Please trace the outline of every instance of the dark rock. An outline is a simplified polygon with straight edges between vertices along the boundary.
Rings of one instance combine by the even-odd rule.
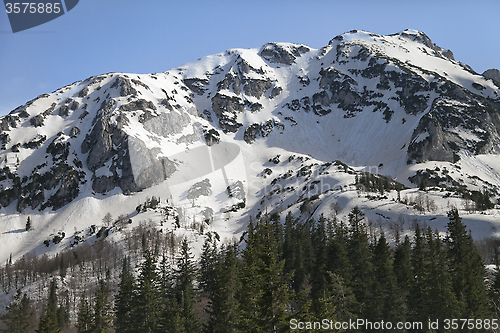
[[[419,42],[435,51],[439,56],[439,54],[451,60],[455,60],[452,51],[448,50],[446,50],[438,46],[434,43],[431,40],[425,33],[421,32],[414,33],[410,33],[406,30],[397,34],[408,39]]]
[[[134,83],[136,85],[141,86],[150,91],[151,91],[150,87],[141,81],[140,80],[132,79],[131,78],[132,83]]]
[[[23,148],[28,149],[36,149],[40,147],[45,141],[47,137],[44,135],[37,134],[33,139],[28,142],[23,144]]]
[[[78,101],[75,101],[71,104],[70,109],[74,111],[77,109],[78,109],[79,105],[80,105]]]
[[[214,122],[213,121],[210,111],[205,109],[203,112],[203,114],[206,120],[210,122]]]
[[[80,135],[80,129],[77,127],[72,127],[69,133],[69,136],[73,138],[77,136],[79,133]]]
[[[203,132],[205,141],[208,146],[212,146],[219,143],[220,141],[220,134],[214,129],[207,130],[206,128],[203,128]]]
[[[137,95],[137,91],[136,89],[132,87],[130,80],[129,80],[123,76],[119,76],[114,82],[111,86],[110,88],[120,88],[120,96],[124,97],[129,96],[135,96]]]
[[[235,132],[243,125],[237,122],[237,113],[242,112],[244,108],[244,104],[239,97],[223,95],[218,92],[212,99],[212,109],[218,118],[220,127],[225,133],[230,132]]]
[[[44,118],[52,114],[55,109],[57,104],[56,103],[52,103],[51,107],[50,107],[42,113],[42,115]]]
[[[245,85],[244,86],[244,91],[246,95],[254,96],[255,97],[260,99],[263,94],[269,89],[271,88],[272,84],[273,83],[269,80],[251,79],[248,79],[244,80]]]
[[[82,97],[80,98],[86,97],[89,91],[89,89],[87,86],[85,87],[81,90],[80,91],[78,94],[78,97]]]
[[[24,109],[19,112],[19,116],[22,118],[27,118],[31,115]]]
[[[210,180],[207,178],[202,181],[196,183],[192,185],[190,189],[188,191],[187,198],[191,200],[195,200],[201,196],[210,196],[212,193]]]
[[[69,114],[69,110],[70,110],[68,106],[66,105],[64,105],[59,108],[59,116],[63,117],[67,117]]]
[[[119,109],[121,111],[126,111],[124,112],[130,111],[145,110],[147,109],[156,110],[156,106],[151,101],[147,101],[143,99],[139,99],[131,102],[127,104],[121,105]]]
[[[282,130],[284,129],[284,125],[273,119],[270,119],[260,124],[255,123],[246,128],[244,132],[244,140],[249,144],[253,143],[256,139],[259,134],[262,137],[267,137],[271,133],[274,128],[279,128]]]
[[[283,90],[282,87],[277,86],[273,88],[271,92],[270,97],[272,99],[278,96],[282,91]]]
[[[249,144],[253,143],[256,140],[257,136],[260,132],[260,124],[253,124],[244,130],[244,141],[248,143]]]
[[[500,85],[500,71],[497,69],[489,69],[484,72],[483,72],[482,76],[486,78],[491,79],[497,82],[498,85]]]
[[[80,115],[78,118],[81,120],[85,118],[89,113],[89,111],[88,113],[85,109]]]
[[[270,159],[269,160],[270,163],[279,164],[280,162],[280,155],[276,155],[276,156]]]
[[[232,90],[235,94],[239,95],[241,92],[241,87],[240,89],[241,82],[238,76],[231,72],[226,74],[223,80],[217,83],[217,91],[226,90]]]
[[[241,200],[245,200],[245,193],[243,185],[243,183],[239,180],[234,183],[226,187],[226,194],[231,198],[235,198]]]
[[[30,120],[31,125],[35,127],[40,127],[44,125],[44,117],[42,115],[39,115],[32,117]]]
[[[203,95],[208,89],[206,86],[210,83],[207,79],[193,78],[183,79],[184,84],[190,88],[188,89],[190,89],[199,95]]]
[[[260,51],[259,54],[261,57],[272,63],[279,63],[289,65],[293,64],[295,62],[296,58],[301,56],[301,55],[310,51],[308,47],[301,45],[294,45],[292,44],[288,45],[277,43],[268,43],[263,46]]]

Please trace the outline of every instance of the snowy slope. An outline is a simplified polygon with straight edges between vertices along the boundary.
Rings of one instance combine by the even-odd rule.
[[[454,59],[452,52],[438,47],[422,32],[406,30],[397,34],[384,36],[362,31],[353,31],[336,37],[320,50],[298,44],[269,43],[257,49],[234,49],[158,74],[108,73],[77,82],[32,100],[0,119],[0,237],[5,247],[0,253],[0,260],[6,260],[10,254],[17,258],[30,251],[37,253],[56,252],[74,242],[74,234],[101,223],[107,212],[115,218],[124,214],[135,225],[147,219],[161,223],[162,209],[137,212],[136,208],[154,196],[160,199],[160,207],[171,207],[187,229],[205,223],[205,230],[214,230],[226,238],[238,238],[250,216],[276,211],[298,215],[305,200],[315,196],[309,217],[335,213],[345,217],[352,207],[359,204],[372,222],[388,229],[403,215],[406,221],[417,220],[442,230],[450,204],[463,209],[463,192],[472,191],[487,193],[493,203],[498,200],[500,183],[499,155],[500,147],[500,89],[493,80],[485,78]],[[361,172],[385,175],[408,187],[398,194],[396,189],[380,195],[361,190],[355,183]],[[477,237],[492,235],[499,211],[492,209],[478,213],[468,209],[466,221]],[[435,203],[431,210],[418,211],[408,203],[420,195]],[[63,242],[45,247],[43,242],[65,232]],[[28,215],[33,222],[34,231],[26,232],[24,228]],[[415,188],[424,183],[429,191],[424,193]],[[171,215],[168,226],[175,222]]]

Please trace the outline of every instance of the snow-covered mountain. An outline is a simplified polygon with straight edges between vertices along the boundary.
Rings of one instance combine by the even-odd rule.
[[[496,203],[500,194],[500,84],[497,70],[490,70],[480,75],[468,66],[455,60],[452,52],[436,45],[422,32],[406,30],[396,34],[384,36],[362,31],[352,31],[336,37],[320,50],[292,43],[269,43],[257,49],[235,49],[203,58],[163,73],[151,74],[108,73],[77,82],[31,100],[0,119],[0,240],[6,245],[0,254],[0,260],[6,260],[11,253],[15,258],[33,250],[38,254],[68,246],[82,230],[101,223],[106,213],[131,219],[133,224],[148,219],[160,221],[161,211],[144,212],[140,207],[152,197],[160,198],[160,207],[172,209],[171,222],[200,223],[226,237],[239,236],[249,217],[274,211],[317,218],[320,213],[345,215],[355,205],[359,205],[374,222],[387,226],[402,216],[420,216],[421,221],[439,228],[446,223],[446,208],[453,204],[463,210],[470,198],[481,195]],[[487,209],[479,214],[468,208],[466,223],[480,237],[493,234],[499,210]],[[418,211],[413,208],[425,195],[427,209]],[[58,233],[64,237],[62,242],[43,244]],[[24,232],[28,215],[36,231]],[[383,183],[377,196],[369,190]],[[363,170],[378,176],[364,177]]]

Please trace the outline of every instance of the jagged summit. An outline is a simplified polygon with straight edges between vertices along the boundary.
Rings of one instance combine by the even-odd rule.
[[[497,69],[489,69],[484,72],[483,72],[482,76],[494,80],[500,85],[500,71]]]
[[[195,182],[201,189],[211,184],[213,196],[212,209],[220,214],[236,211],[234,221],[244,214],[256,213],[280,200],[294,206],[300,198],[291,195],[300,188],[293,185],[268,197],[265,193],[276,184],[297,177],[312,182],[320,175],[311,173],[312,164],[329,163],[338,160],[355,169],[377,167],[377,172],[396,179],[406,186],[418,186],[423,181],[436,186],[446,186],[498,193],[500,178],[496,157],[500,151],[500,87],[486,74],[482,76],[455,60],[452,53],[435,45],[422,31],[405,30],[396,34],[384,36],[362,31],[353,31],[337,36],[321,49],[290,43],[268,43],[257,49],[234,49],[206,57],[163,73],[151,74],[108,73],[79,81],[32,100],[0,119],[0,213],[10,217],[20,213],[37,214],[44,225],[63,225],[61,211],[71,212],[71,221],[83,220],[84,205],[111,203],[126,210],[137,205],[137,198],[160,192],[183,203]],[[331,186],[349,186],[348,177],[332,178]],[[244,188],[250,195],[238,200],[229,194]],[[448,170],[457,165],[464,171],[451,175]],[[282,172],[272,171],[275,166],[283,168]],[[301,187],[312,188],[314,184],[305,183]],[[317,173],[329,172],[325,167]],[[100,209],[89,213],[99,215]]]

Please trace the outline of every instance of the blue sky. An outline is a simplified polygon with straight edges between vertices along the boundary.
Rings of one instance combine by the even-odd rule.
[[[218,53],[231,48],[254,48],[271,41],[302,43],[317,49],[326,45],[330,39],[349,30],[358,29],[381,34],[392,34],[408,28],[423,31],[438,45],[453,51],[456,59],[467,64],[480,73],[489,68],[500,68],[500,1],[462,1],[426,0],[414,1],[362,0],[328,1],[313,0],[303,1],[273,1],[175,0],[80,0],[79,4],[70,12],[50,22],[23,32],[13,34],[4,9],[0,10],[0,115],[6,114],[16,107],[41,94],[48,93],[68,84],[91,76],[109,72],[145,73],[162,72],[207,55]]]

